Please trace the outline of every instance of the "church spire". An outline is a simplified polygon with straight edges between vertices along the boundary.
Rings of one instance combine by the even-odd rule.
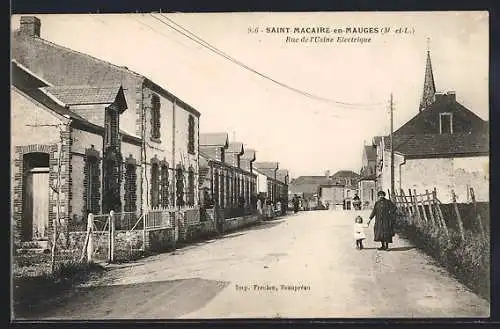
[[[435,96],[436,91],[435,86],[430,55],[429,42],[429,38],[427,38],[427,58],[425,72],[425,76],[423,92],[421,101],[419,111],[421,111],[434,102]]]

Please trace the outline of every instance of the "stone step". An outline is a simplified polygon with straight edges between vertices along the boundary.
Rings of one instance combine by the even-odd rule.
[[[47,248],[18,248],[16,251],[17,254],[35,254],[50,253],[50,250]]]
[[[49,247],[49,242],[46,240],[35,240],[33,241],[29,241],[21,242],[19,246],[19,249],[48,249]]]

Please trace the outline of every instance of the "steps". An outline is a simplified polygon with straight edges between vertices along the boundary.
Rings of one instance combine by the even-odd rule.
[[[17,248],[16,251],[17,254],[38,253],[46,253],[50,252],[49,245],[47,240],[35,240],[33,241],[29,241],[21,242]]]

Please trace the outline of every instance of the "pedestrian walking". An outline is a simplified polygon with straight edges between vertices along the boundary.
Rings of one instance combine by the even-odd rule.
[[[385,198],[385,191],[379,191],[376,195],[380,198],[375,204],[373,209],[369,217],[368,226],[370,223],[374,216],[375,217],[374,232],[374,241],[381,242],[381,246],[378,250],[388,250],[388,244],[392,242],[392,237],[395,235],[394,226],[396,210],[396,207],[393,202]]]
[[[293,199],[292,200],[293,205],[294,213],[297,213],[299,210],[299,205],[300,201],[297,195],[294,195]]]
[[[353,208],[356,210],[361,210],[361,201],[357,193],[356,193],[354,197],[353,198],[352,205],[353,203]]]
[[[365,234],[364,229],[368,227],[368,225],[363,224],[363,218],[359,215],[355,217],[354,230],[354,237],[356,244],[356,248],[361,251],[364,247],[363,246],[363,240],[367,238]]]

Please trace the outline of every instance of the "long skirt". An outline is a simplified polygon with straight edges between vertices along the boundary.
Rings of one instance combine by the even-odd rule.
[[[394,229],[392,221],[388,218],[376,218],[374,226],[374,241],[379,242],[392,243],[392,238],[394,235]]]

